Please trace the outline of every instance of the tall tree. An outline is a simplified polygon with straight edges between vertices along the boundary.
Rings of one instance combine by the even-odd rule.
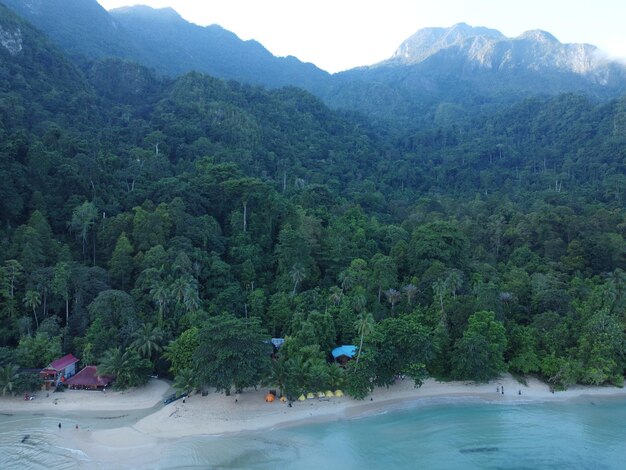
[[[117,283],[119,287],[123,290],[129,286],[131,282],[134,267],[133,252],[134,250],[125,232],[122,232],[118,238],[109,263],[109,271],[112,277]]]
[[[360,337],[360,342],[356,360],[357,364],[359,362],[363,347],[364,338],[368,335],[374,331],[375,323],[373,315],[369,312],[362,311],[359,315],[354,325],[355,329]]]
[[[12,364],[8,364],[3,367],[0,367],[0,387],[2,390],[2,396],[5,396],[7,392],[12,394],[15,387],[19,379],[19,367]]]
[[[501,322],[497,321],[493,312],[479,311],[472,315],[468,322],[468,326],[463,335],[456,343],[453,359],[453,373],[456,378],[463,380],[473,380],[481,382],[485,382],[497,376],[506,369],[503,355],[507,345],[507,340],[504,327]]]
[[[32,309],[33,314],[36,324],[36,328],[39,329],[39,323],[37,315],[36,310],[41,304],[41,297],[38,291],[32,290],[28,290],[25,294],[23,301],[24,305],[28,308]]]
[[[92,202],[86,201],[81,205],[76,207],[73,211],[71,220],[69,224],[70,229],[76,233],[82,242],[82,249],[83,257],[85,254],[85,250],[89,232],[95,223],[98,213],[96,206]],[[92,235],[93,241],[93,263],[95,266],[95,232],[94,230]]]
[[[257,386],[266,374],[270,364],[271,345],[269,339],[261,327],[256,318],[238,318],[228,313],[211,318],[204,324],[199,333],[199,344],[195,355],[194,368],[199,380],[202,385],[215,387],[218,392],[230,393],[232,389],[241,390],[247,387]]]

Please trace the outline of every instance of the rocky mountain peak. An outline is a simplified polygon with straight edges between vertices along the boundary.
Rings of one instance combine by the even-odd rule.
[[[132,16],[136,18],[144,18],[151,21],[172,22],[186,22],[172,7],[154,8],[143,5],[137,5],[133,6],[116,8],[108,12],[114,17],[121,15],[125,15]]]
[[[556,37],[554,37],[551,33],[541,30],[537,29],[527,31],[521,34],[517,39],[522,40],[527,40],[536,42],[541,43],[547,43],[556,45],[561,44]]]
[[[504,38],[503,34],[496,30],[483,27],[473,27],[465,23],[459,23],[447,28],[436,27],[421,29],[402,43],[388,62],[406,64],[419,63],[441,50],[460,45],[471,38],[486,38],[494,40]]]
[[[563,44],[550,33],[539,29],[527,31],[515,38],[508,38],[498,31],[483,27],[472,27],[462,22],[449,28],[427,28],[420,30],[403,42],[391,58],[375,66],[405,66],[416,65],[436,57],[437,66],[467,71],[480,69],[493,71],[522,70],[564,72],[587,76],[598,83],[606,82],[607,78],[606,61],[599,56],[597,48],[586,44]]]

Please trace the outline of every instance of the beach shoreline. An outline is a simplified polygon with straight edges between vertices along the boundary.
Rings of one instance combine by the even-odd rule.
[[[266,389],[248,390],[237,396],[212,393],[207,396],[194,395],[161,407],[157,406],[171,390],[169,382],[154,378],[146,386],[126,392],[108,391],[104,394],[100,392],[69,391],[21,402],[17,399],[0,398],[0,413],[21,413],[36,412],[57,415],[72,411],[80,411],[84,413],[123,411],[144,409],[150,412],[133,423],[107,429],[80,429],[62,436],[63,445],[81,451],[98,462],[135,462],[138,466],[157,461],[166,449],[181,439],[190,437],[219,436],[261,432],[303,425],[359,418],[418,406],[454,402],[489,402],[506,405],[561,401],[565,402],[604,397],[626,398],[626,389],[614,387],[595,387],[577,386],[567,390],[553,393],[548,385],[534,378],[528,378],[525,385],[508,375],[484,384],[456,382],[441,382],[428,378],[420,388],[415,388],[411,380],[400,380],[388,388],[376,388],[370,396],[361,401],[346,397],[323,399],[310,399],[302,402],[282,403],[277,400],[271,403],[265,402]]]

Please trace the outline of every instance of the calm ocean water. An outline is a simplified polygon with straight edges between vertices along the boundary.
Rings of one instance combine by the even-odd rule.
[[[387,413],[357,419],[232,436],[187,438],[176,441],[165,447],[162,458],[158,463],[149,464],[144,468],[201,469],[210,468],[239,469],[449,469],[626,469],[626,399],[592,399],[571,403],[514,404],[424,401]],[[53,468],[57,469],[96,468],[109,468],[81,452],[58,445],[58,418],[41,416],[0,416],[0,469]],[[106,421],[75,417],[71,422],[79,422],[81,426],[108,427],[123,425],[124,416],[112,416]],[[28,439],[21,441],[28,434]]]

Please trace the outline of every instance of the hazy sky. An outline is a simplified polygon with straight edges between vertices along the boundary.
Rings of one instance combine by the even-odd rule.
[[[110,9],[125,5],[142,4],[158,8],[170,6],[188,21],[201,25],[218,24],[236,34],[242,39],[255,39],[276,56],[293,55],[304,61],[312,62],[324,70],[335,72],[357,66],[372,64],[390,57],[402,41],[421,28],[436,26],[447,27],[459,22],[498,29],[507,36],[514,37],[529,29],[542,29],[550,32],[562,42],[584,42],[596,45],[614,57],[626,58],[626,0],[427,0],[181,0],[97,0],[104,8]]]

